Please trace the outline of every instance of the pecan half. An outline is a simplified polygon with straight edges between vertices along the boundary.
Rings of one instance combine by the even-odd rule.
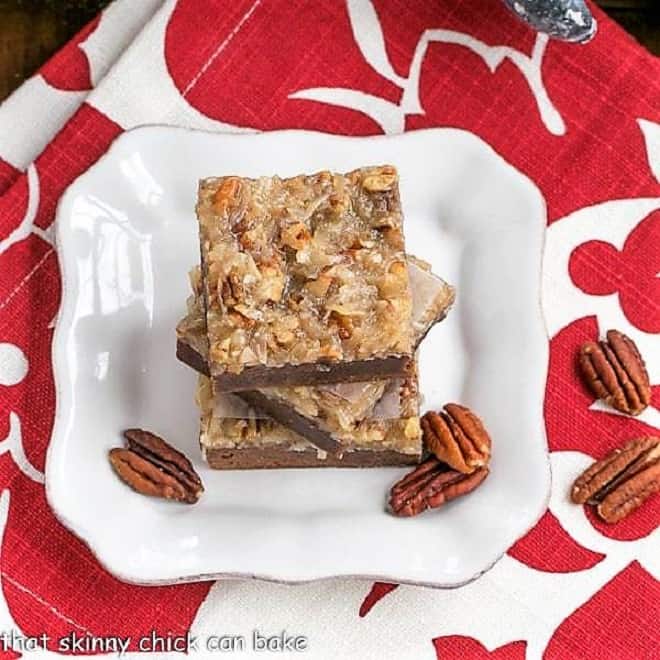
[[[187,458],[155,434],[139,429],[128,429],[124,433],[128,448],[116,448],[109,451],[109,461],[120,478],[132,488],[141,494],[157,496],[188,503],[196,503],[204,489],[200,478]]]
[[[480,419],[469,409],[460,405],[451,403],[444,406],[444,410],[439,412],[429,411],[422,417],[421,422],[424,444],[431,453],[457,471],[468,474],[488,464],[491,451],[491,440]]]
[[[594,463],[575,480],[571,493],[571,499],[578,504],[590,503],[596,506],[596,511],[603,520],[610,523],[618,522],[640,506],[649,497],[654,493],[660,491],[660,437],[642,437],[630,441],[623,447],[614,450],[601,460]]]
[[[638,415],[650,404],[651,388],[644,362],[634,342],[624,334],[616,330],[608,330],[605,341],[585,343],[580,349],[579,363],[582,374],[587,384],[595,395],[617,410],[630,415]]]
[[[430,508],[437,508],[454,499],[470,492],[477,488],[489,474],[488,467],[484,466],[469,474],[465,474],[449,468],[435,457],[431,457],[422,463],[393,486],[390,493],[389,508],[394,515],[404,517],[415,516]]]

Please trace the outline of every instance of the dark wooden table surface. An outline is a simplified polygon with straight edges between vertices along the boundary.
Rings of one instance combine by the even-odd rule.
[[[108,0],[0,0],[0,101],[5,97],[103,7],[108,4]],[[608,13],[653,53],[660,55],[660,0],[598,0]]]

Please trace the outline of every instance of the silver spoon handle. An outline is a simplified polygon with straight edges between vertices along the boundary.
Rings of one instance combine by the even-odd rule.
[[[505,4],[520,18],[536,30],[561,40],[578,43],[586,42],[593,37],[596,31],[596,22],[583,0],[504,0]]]

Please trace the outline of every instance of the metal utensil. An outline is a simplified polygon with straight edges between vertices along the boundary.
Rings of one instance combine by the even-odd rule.
[[[578,43],[584,43],[594,36],[597,26],[596,21],[583,0],[504,0],[505,4],[520,18],[536,30],[561,40]]]

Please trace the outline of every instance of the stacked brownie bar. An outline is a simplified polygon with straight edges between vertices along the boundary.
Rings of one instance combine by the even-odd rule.
[[[221,469],[317,466],[364,466],[409,464],[419,461],[422,449],[415,350],[432,325],[443,318],[453,301],[453,289],[430,272],[428,265],[405,254],[397,172],[392,166],[366,167],[343,175],[324,172],[285,179],[224,177],[201,180],[197,206],[200,237],[201,267],[190,273],[193,293],[188,302],[188,313],[177,326],[177,357],[200,373],[197,398],[201,414],[200,443],[209,465]]]

